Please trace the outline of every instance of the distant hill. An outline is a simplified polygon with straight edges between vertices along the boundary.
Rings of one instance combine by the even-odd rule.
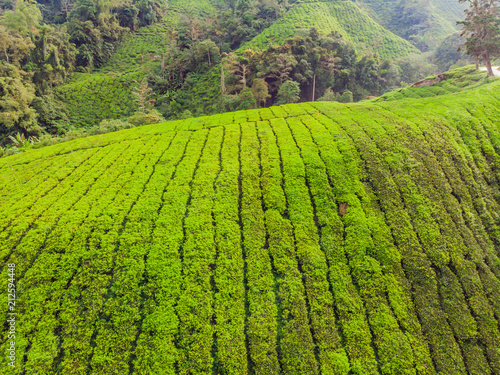
[[[273,43],[281,44],[288,38],[314,27],[323,35],[327,35],[333,31],[339,32],[347,42],[351,42],[359,53],[377,52],[382,59],[397,59],[419,51],[407,41],[395,35],[378,24],[363,10],[355,3],[350,1],[316,2],[300,2],[288,13],[269,28],[249,42],[243,45],[240,49],[256,47],[261,49]]]
[[[446,37],[459,29],[455,22],[463,19],[464,15],[465,4],[461,4],[456,0],[391,0],[387,1],[373,0],[362,0],[360,3],[369,14],[383,26],[398,35],[410,41],[423,50],[431,50],[437,47],[440,42]]]

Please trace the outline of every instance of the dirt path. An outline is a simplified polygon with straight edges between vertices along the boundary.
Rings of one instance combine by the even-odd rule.
[[[500,72],[499,68],[500,68],[499,66],[494,66],[492,67],[493,71],[493,72],[496,77],[500,77]],[[487,71],[487,68],[485,67],[480,67],[479,69],[482,71]]]

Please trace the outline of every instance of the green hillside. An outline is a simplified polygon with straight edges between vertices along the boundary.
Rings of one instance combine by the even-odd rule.
[[[159,50],[165,47],[168,40],[168,32],[175,29],[182,16],[195,17],[204,17],[213,16],[215,10],[210,0],[174,0],[169,3],[169,10],[161,22],[150,26],[139,29],[137,32],[129,34],[122,43],[118,46],[117,50],[106,64],[100,71],[105,73],[108,72],[115,72],[126,73],[139,70],[144,71],[151,69],[153,63],[158,65],[158,59],[155,60],[155,55],[159,54]]]
[[[347,1],[335,2],[315,2],[298,4],[290,12],[252,40],[241,47],[241,50],[254,47],[263,48],[271,43],[283,43],[286,39],[295,35],[302,30],[308,30],[312,27],[316,27],[321,34],[327,35],[333,31],[339,32],[347,42],[351,42],[360,53],[377,52],[382,59],[394,59],[408,56],[406,55],[420,52],[408,42],[395,35],[378,24],[365,12],[353,2]],[[376,47],[379,40],[378,49]]]
[[[420,0],[407,2],[396,0],[383,1],[377,0],[362,0],[361,5],[372,17],[384,27],[398,35],[413,42],[417,45],[428,48],[433,49],[448,35],[458,30],[460,28],[456,25],[456,21],[462,20],[464,15],[465,4],[461,4],[455,0],[434,0],[426,1]],[[401,4],[408,4],[415,8],[407,10],[408,14],[406,18],[403,14],[404,8]],[[420,21],[413,25],[407,23],[418,20],[418,16]],[[415,12],[420,12],[420,15],[416,15]]]
[[[3,281],[13,272],[15,282],[16,342],[15,368],[8,367],[6,355],[0,356],[0,374],[411,374],[500,374],[500,126],[500,81],[465,92],[431,98],[350,104],[324,102],[295,104],[152,125],[67,142],[0,159],[0,252]],[[2,353],[9,348],[7,324],[2,332]],[[6,288],[1,292],[2,306],[8,306]]]

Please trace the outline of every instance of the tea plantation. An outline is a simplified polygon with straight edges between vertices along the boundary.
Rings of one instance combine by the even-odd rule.
[[[431,98],[349,104],[325,102],[294,104],[152,125],[67,142],[0,159],[0,251],[2,280],[8,280],[9,264],[15,264],[16,367],[7,366],[7,355],[0,356],[0,374],[483,374],[500,374],[500,108],[500,81],[465,92]],[[10,344],[6,324],[2,330],[1,351],[5,354]],[[4,288],[0,300],[5,307],[8,297]]]

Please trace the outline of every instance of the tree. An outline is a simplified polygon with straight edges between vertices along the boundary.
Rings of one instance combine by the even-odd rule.
[[[280,88],[278,92],[278,100],[275,104],[279,105],[297,102],[300,98],[300,86],[298,82],[291,80],[286,80]]]
[[[239,95],[239,104],[236,110],[246,110],[256,108],[257,104],[253,94],[251,90],[247,87],[243,89]]]
[[[318,101],[336,101],[338,97],[338,93],[334,92],[332,88],[327,88],[324,93],[323,96],[318,99]]]
[[[20,35],[10,31],[8,28],[1,24],[0,25],[0,49],[2,53],[0,56],[0,60],[4,58],[7,63],[11,63],[15,65],[19,65],[21,60],[23,60],[28,56],[30,52],[35,46],[29,38]]]
[[[461,3],[465,2],[469,3],[469,8],[465,11],[466,15],[465,20],[456,23],[463,25],[460,35],[466,39],[464,46],[467,54],[473,56],[476,61],[476,69],[477,67],[477,60],[482,60],[486,66],[490,78],[494,75],[490,61],[500,57],[500,20],[499,15],[498,0],[459,0]]]
[[[61,0],[60,3],[60,12],[64,19],[65,20],[67,19],[74,6],[74,0]]]
[[[313,69],[313,82],[312,97],[312,101],[315,101],[316,83],[316,79],[318,74],[317,70],[322,71],[329,77],[333,77],[336,71],[336,64],[342,59],[335,57],[328,53],[326,49],[320,48],[322,49],[318,49],[317,53],[313,55],[314,60],[312,65]]]
[[[424,33],[432,26],[432,9],[433,5],[431,0],[398,0],[395,9],[390,18],[390,23],[398,31],[398,35],[410,41],[418,48],[423,51],[429,50],[429,40],[424,37]]]
[[[232,52],[227,54],[223,54],[225,57],[222,65],[221,80],[221,92],[224,94],[226,91],[233,92],[239,89],[243,89],[247,87],[247,78],[250,72],[249,59],[243,56],[237,56]],[[229,88],[229,91],[226,86],[225,79],[226,79],[225,70],[229,70],[229,72],[233,74],[233,76],[236,80],[236,84]]]
[[[180,43],[182,47],[191,47],[195,45],[204,35],[203,26],[200,20],[196,18],[192,18],[186,15],[185,14],[180,21],[178,26]]]
[[[63,133],[68,129],[69,121],[67,113],[67,109],[64,102],[60,101],[51,94],[38,96],[32,101],[31,107],[36,111],[38,124],[47,132],[50,134],[59,134]]]
[[[274,62],[268,67],[267,72],[267,77],[277,80],[280,86],[286,81],[290,79],[290,75],[298,63],[294,56],[287,53],[282,53],[274,58]]]
[[[74,65],[76,49],[73,44],[69,42],[69,35],[66,29],[66,25],[61,25],[54,27],[47,25],[39,26],[39,32],[34,39],[35,48],[32,52],[30,58],[30,71],[34,71],[33,81],[37,89],[37,93],[45,93],[49,89],[61,83],[64,79],[68,77],[72,70]]]
[[[29,78],[28,74],[19,69],[14,65],[2,62],[0,65],[0,126],[4,128],[1,133],[6,134],[20,132],[25,135],[39,135],[42,129],[38,126],[36,113],[34,109],[30,107],[35,97],[35,90]]]
[[[247,77],[250,71],[248,63],[248,59],[244,57],[238,57],[234,62],[233,68],[232,69],[232,73],[236,75],[238,78],[239,83],[241,83],[242,87],[242,89],[245,89],[247,85]]]
[[[265,105],[267,99],[271,97],[269,93],[269,89],[268,85],[265,81],[264,79],[254,79],[253,84],[251,88],[251,90],[257,103],[260,105]]]
[[[110,57],[114,50],[114,43],[118,42],[128,29],[120,26],[117,16],[120,12],[116,14],[110,12],[114,7],[123,6],[127,6],[126,0],[118,0],[108,3],[104,1],[82,0],[76,0],[75,5],[69,16],[69,32],[71,36],[70,41],[77,46],[76,65],[84,67],[88,70],[94,67],[100,67]]]
[[[368,89],[370,93],[378,95],[380,94],[382,88],[381,83],[380,69],[378,57],[375,53],[375,55],[366,55],[357,63],[356,70],[356,78],[362,88]]]
[[[220,53],[219,49],[213,41],[209,39],[203,41],[196,44],[197,58],[196,57],[197,62],[200,61],[208,60],[208,66],[211,67],[213,62],[217,62],[220,57]]]
[[[19,1],[12,11],[6,11],[2,19],[2,23],[12,32],[25,37],[32,37],[37,31],[37,27],[42,19],[42,15],[36,4],[25,1]]]
[[[133,92],[131,93],[135,96],[135,100],[138,107],[142,112],[143,115],[150,111],[154,103],[153,98],[153,94],[152,90],[149,86],[146,78],[142,78],[141,82],[134,81],[139,85],[132,88]]]
[[[338,101],[342,103],[349,103],[353,101],[353,95],[351,91],[347,90],[338,97]]]

